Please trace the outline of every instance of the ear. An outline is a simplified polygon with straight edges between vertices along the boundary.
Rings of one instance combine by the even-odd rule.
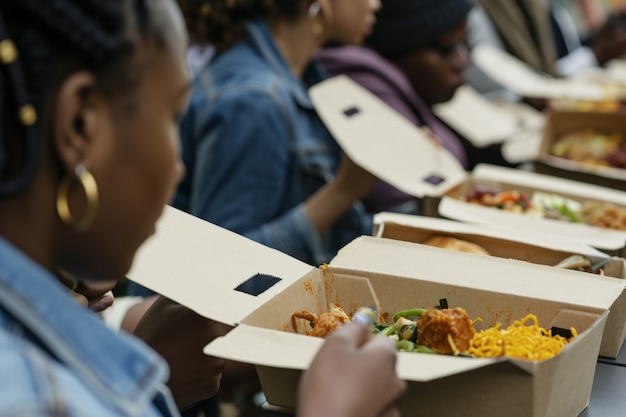
[[[316,1],[320,6],[320,12],[326,12],[330,9],[332,9],[332,5],[330,0],[316,0]],[[332,13],[332,12],[333,11],[329,12]]]
[[[76,166],[84,160],[90,148],[94,147],[94,143],[98,134],[98,126],[102,126],[103,118],[108,116],[104,102],[96,91],[96,80],[92,73],[83,71],[74,73],[65,79],[58,91],[55,102],[54,123],[54,146],[56,150],[61,164],[66,172],[73,172]]]
[[[332,32],[334,14],[333,5],[333,1],[329,0],[316,0],[319,5],[320,10],[318,14],[318,18],[321,22],[321,26],[324,33],[328,36],[328,35],[333,36],[328,31]]]

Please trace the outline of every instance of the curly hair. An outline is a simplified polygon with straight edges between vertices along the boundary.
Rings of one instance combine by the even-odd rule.
[[[303,15],[312,0],[177,0],[184,14],[190,36],[193,40],[214,45],[219,52],[228,48],[234,43],[244,39],[244,26],[246,21],[257,18],[270,20],[272,19],[292,21],[298,19]]]
[[[57,89],[68,75],[79,70],[87,70],[93,73],[103,95],[111,95],[128,91],[134,82],[128,74],[128,64],[139,39],[152,40],[161,47],[165,46],[165,41],[152,17],[148,0],[1,0],[0,5],[0,39],[6,50],[15,49],[14,60],[0,60],[0,199],[18,194],[26,188],[38,171],[42,144],[41,127],[46,98]],[[23,120],[19,116],[24,109],[31,110],[29,120]]]

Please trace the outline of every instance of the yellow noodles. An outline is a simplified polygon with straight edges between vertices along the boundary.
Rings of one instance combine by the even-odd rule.
[[[569,340],[559,335],[552,335],[550,330],[539,327],[537,316],[529,314],[520,321],[516,321],[505,330],[501,330],[501,324],[475,334],[470,343],[467,353],[477,357],[491,357],[504,356],[530,360],[541,361],[552,357],[559,353]],[[577,335],[576,330],[571,327],[572,338]],[[531,325],[525,325],[528,321],[532,321]]]

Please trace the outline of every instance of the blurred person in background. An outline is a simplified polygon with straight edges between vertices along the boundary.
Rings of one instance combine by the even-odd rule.
[[[262,2],[246,0],[211,0],[202,2],[206,8],[199,24],[204,25],[207,40],[217,48],[212,62],[196,77],[190,104],[181,122],[181,139],[187,175],[178,190],[174,206],[313,265],[328,262],[340,248],[359,235],[371,233],[372,219],[365,211],[359,200],[368,193],[374,182],[374,177],[348,159],[328,131],[314,109],[306,88],[326,77],[313,57],[319,48],[329,42],[359,44],[369,32],[379,5],[378,0],[357,0],[349,2],[342,0],[271,0]]]
[[[570,12],[561,2],[554,0],[513,0],[509,1],[491,0],[476,0],[478,4],[470,15],[468,41],[470,48],[484,43],[503,50],[529,65],[536,70],[555,77],[566,77],[575,75],[587,69],[604,65],[611,60],[622,57],[626,54],[626,16],[623,11],[616,10],[607,18],[602,26],[583,39],[580,34]],[[483,94],[502,97],[498,90],[503,88],[478,69],[473,66],[467,75],[469,82]],[[514,99],[518,99],[513,95],[509,95]]]
[[[345,74],[370,91],[417,126],[427,127],[437,141],[454,155],[466,169],[471,170],[479,161],[506,164],[497,146],[478,149],[447,126],[432,113],[432,106],[450,100],[458,88],[464,84],[464,71],[468,63],[468,53],[465,42],[467,31],[467,16],[473,5],[472,0],[384,0],[372,33],[361,46],[328,46],[318,54],[324,67],[332,75]],[[392,211],[419,213],[419,202],[410,196],[379,180],[364,202],[369,212]]]

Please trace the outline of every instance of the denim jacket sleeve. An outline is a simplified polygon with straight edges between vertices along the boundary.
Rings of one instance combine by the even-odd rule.
[[[178,415],[170,398],[169,411],[177,414],[169,414],[166,407],[160,407],[150,404],[144,404],[145,408],[137,407],[133,410],[117,408],[95,396],[69,371],[63,366],[25,343],[10,339],[0,328],[0,368],[3,376],[0,380],[0,417],[18,416],[23,417],[119,417],[126,416],[142,417],[173,416]],[[169,393],[168,389],[163,385],[163,392]],[[166,400],[155,399],[155,403]]]
[[[290,206],[288,192],[290,182],[294,180],[294,160],[290,147],[290,121],[279,97],[271,90],[244,88],[222,93],[197,125],[193,137],[193,170],[190,187],[189,211],[195,215],[300,259],[315,262],[321,250],[320,237],[314,229],[301,203]]]

